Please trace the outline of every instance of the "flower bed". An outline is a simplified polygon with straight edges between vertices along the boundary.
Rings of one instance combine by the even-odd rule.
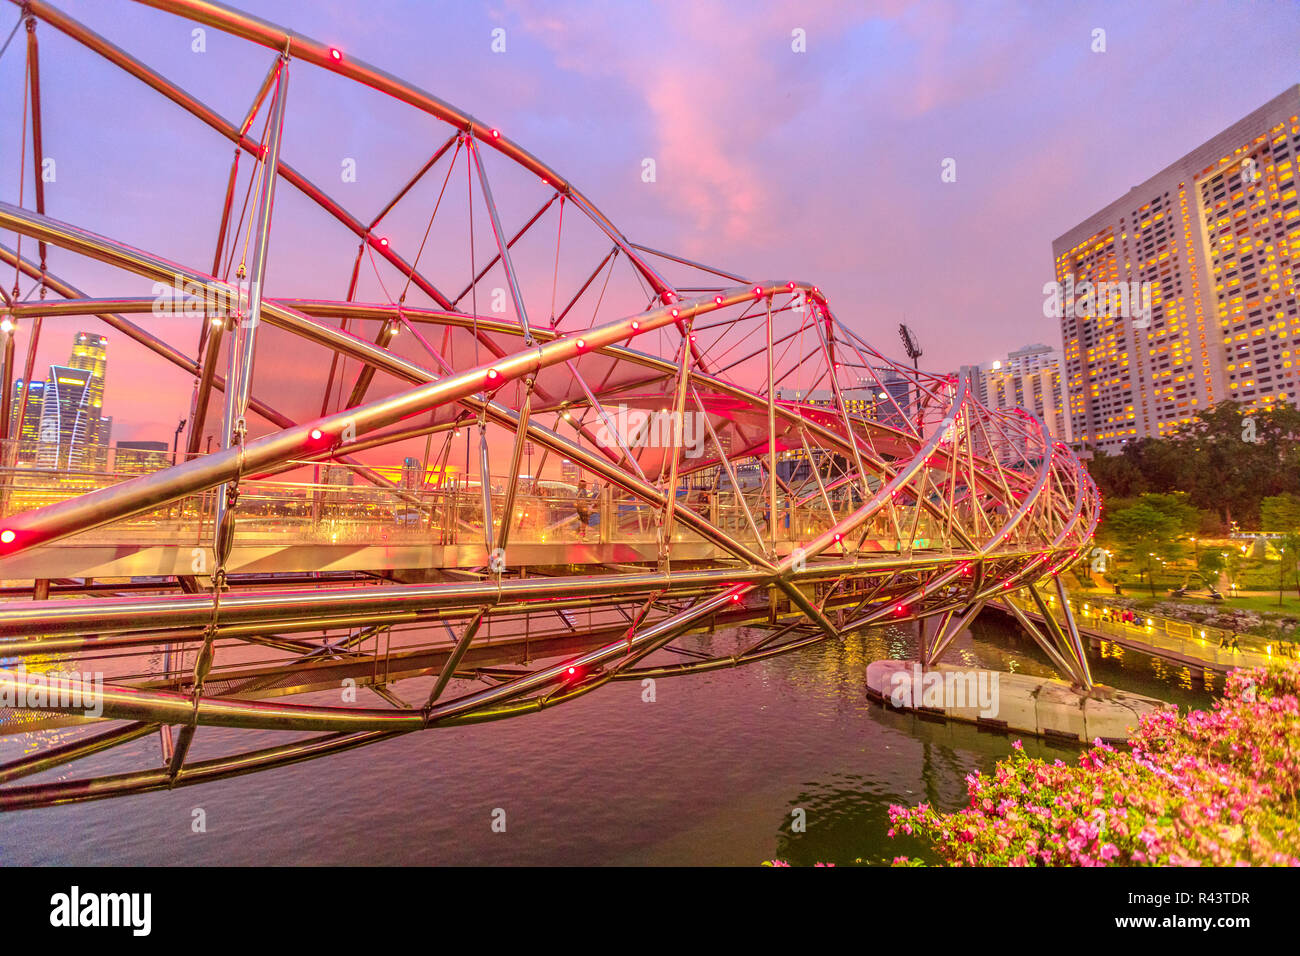
[[[900,832],[930,840],[940,856],[952,865],[1300,865],[1300,663],[1281,668],[1238,669],[1228,676],[1223,697],[1208,711],[1194,711],[1182,718],[1173,707],[1145,716],[1126,747],[1118,750],[1098,742],[1073,765],[1027,758],[1017,740],[1011,757],[999,763],[993,776],[968,774],[969,807],[954,813],[940,813],[925,803],[913,808],[890,806],[891,837]],[[915,861],[898,856],[897,865],[916,865]]]

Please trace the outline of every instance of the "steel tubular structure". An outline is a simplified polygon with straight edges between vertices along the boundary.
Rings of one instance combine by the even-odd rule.
[[[29,733],[36,745],[0,767],[0,809],[17,809],[183,786],[302,761],[420,730],[526,714],[585,695],[610,681],[681,675],[754,662],[885,622],[934,620],[920,631],[923,662],[934,663],[986,604],[1009,608],[1067,679],[1086,690],[1092,680],[1072,623],[1036,625],[1006,597],[1053,580],[1087,548],[1099,514],[1098,493],[1079,460],[1028,413],[984,408],[964,377],[927,374],[885,357],[851,329],[868,317],[836,314],[819,286],[787,278],[751,278],[632,242],[568,180],[493,127],[336,49],[209,0],[139,0],[144,5],[234,37],[263,54],[264,78],[245,116],[234,122],[44,0],[13,1],[29,32],[30,110],[22,112],[39,182],[41,125],[34,37],[54,30],[68,50],[109,62],[234,146],[234,160],[212,185],[213,221],[220,223],[212,269],[176,262],[47,213],[44,192],[0,201],[0,270],[33,285],[0,300],[6,323],[3,496],[0,500],[0,695],[0,733]],[[23,382],[29,382],[41,323],[72,315],[104,322],[143,356],[193,378],[181,456],[148,474],[43,469],[24,457],[21,404],[13,408],[15,334],[27,345]],[[396,179],[379,214],[367,219],[294,168],[295,114],[309,100],[313,70],[397,105],[421,140],[415,174]],[[334,224],[345,243],[337,271],[290,298],[270,250],[304,201]],[[76,777],[69,763],[151,735],[159,739],[158,760],[113,775]],[[62,276],[88,257],[145,286],[136,296],[84,293]],[[197,348],[172,344],[130,316],[158,315],[158,287],[173,288],[172,311]],[[245,745],[220,758],[194,759],[189,744],[204,727],[237,728]],[[66,67],[45,50],[45,75]]]

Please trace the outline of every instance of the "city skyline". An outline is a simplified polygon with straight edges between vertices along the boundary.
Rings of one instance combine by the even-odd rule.
[[[0,431],[12,439],[0,455],[0,801],[5,863],[64,867],[21,880],[15,922],[173,938],[196,924],[188,886],[79,877],[70,865],[537,865],[870,866],[924,911],[935,867],[1040,867],[1027,907],[1060,925],[1061,868],[1086,872],[1092,894],[1077,927],[1243,929],[1278,918],[1268,889],[1223,884],[1211,867],[1300,867],[1300,477],[1300,373],[1300,202],[1294,182],[1300,146],[1299,22],[1279,5],[823,3],[338,0],[78,0],[11,0],[18,19],[0,45],[0,150]],[[1177,894],[1099,883],[1106,867],[1169,867]],[[988,912],[1009,902],[982,876]]]
[[[364,19],[339,8],[284,1],[259,5],[260,16],[323,36],[347,37],[346,51],[379,62],[391,53],[376,40],[396,17],[455,40],[437,66],[396,48],[392,68],[509,131],[524,146],[567,170],[625,229],[657,244],[758,273],[779,268],[817,277],[854,329],[883,345],[903,319],[918,332],[931,368],[980,364],[1027,341],[1050,340],[1055,322],[1041,316],[1043,283],[1053,278],[1050,243],[1071,224],[1199,144],[1296,81],[1293,56],[1300,30],[1281,4],[1212,10],[1154,3],[1135,10],[1117,4],[1040,19],[1007,7],[1005,16],[954,7],[941,18],[898,3],[867,12],[776,6],[724,24],[719,7],[703,6],[682,17],[647,17],[625,7],[581,16],[562,6],[548,19],[517,5],[442,11],[435,28],[426,12],[395,3],[371,4]],[[49,213],[58,218],[92,202],[103,209],[97,225],[147,249],[165,247],[156,209],[187,209],[204,224],[182,237],[181,260],[207,270],[228,146],[200,130],[190,139],[198,161],[182,174],[146,155],[135,170],[111,147],[99,160],[124,187],[117,198],[92,195],[92,177],[75,161],[76,133],[57,108],[85,77],[96,80],[91,99],[141,94],[139,115],[124,118],[123,137],[190,128],[173,104],[141,92],[137,81],[78,58],[57,31],[45,31],[53,55],[67,55],[70,69],[45,78],[47,152],[61,164],[47,191]],[[338,156],[295,151],[303,135],[334,122],[339,155],[358,157],[362,175],[344,191],[360,214],[385,202],[378,181],[406,176],[420,161],[380,131],[381,115],[346,95],[335,115],[296,116],[286,129],[286,157],[321,182],[338,181]],[[131,31],[146,41],[139,54],[177,73],[185,87],[216,95],[228,118],[241,116],[253,91],[213,87],[224,69],[250,65],[243,51],[215,41],[203,55],[191,52],[189,32],[153,11],[129,7],[113,18],[93,4],[71,3],[68,11],[115,39]],[[172,433],[153,395],[123,394],[114,429],[124,440],[153,440]],[[268,283],[276,295],[297,293],[313,268],[311,260],[273,242]],[[145,381],[171,398],[191,387],[179,371],[133,376],[149,357],[125,341],[115,357],[127,381]],[[350,256],[346,232],[334,224],[305,250],[346,269]],[[51,249],[51,267],[75,284],[90,286],[100,267]],[[662,35],[653,64],[626,41],[628,20]],[[1257,50],[1214,49],[1220,30],[1258,30]],[[180,342],[195,334],[190,326],[144,316],[142,326]],[[740,128],[715,135],[683,135],[722,116],[740,117]],[[1129,91],[1124,107],[1097,113],[1092,100],[1117,87]],[[1195,65],[1211,55],[1234,80],[1231,90]],[[362,274],[358,297],[369,302],[385,298],[373,277]],[[17,142],[0,139],[0,168],[15,168]],[[1025,83],[1020,49],[1035,51],[1034,83]],[[0,60],[0,79],[18,80],[19,58]],[[753,77],[744,88],[725,82],[726,66]],[[657,182],[641,183],[643,159],[657,160]],[[1162,25],[1171,15],[1183,23],[1176,47]],[[506,53],[491,52],[491,30],[506,30]],[[1099,116],[1103,127],[1061,121],[1076,115]],[[805,31],[807,53],[791,50],[794,29]],[[756,126],[764,102],[780,104],[775,115]],[[956,181],[943,181],[943,161],[955,158]],[[991,230],[1000,237],[996,260],[986,253]],[[148,285],[123,287],[124,294],[148,294]],[[42,348],[37,367],[59,362]],[[48,319],[51,335],[72,320]]]

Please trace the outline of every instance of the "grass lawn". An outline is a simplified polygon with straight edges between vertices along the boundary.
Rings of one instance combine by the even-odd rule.
[[[1187,604],[1203,605],[1290,617],[1300,617],[1300,599],[1293,584],[1289,583],[1280,605],[1276,589],[1277,569],[1275,565],[1238,570],[1235,578],[1242,590],[1258,593],[1240,594],[1235,597],[1226,592],[1222,601],[1213,601],[1208,598],[1198,581],[1194,577],[1189,586],[1197,589],[1195,593],[1179,598],[1172,597],[1169,590],[1182,584],[1191,568],[1173,568],[1157,573],[1154,599],[1149,585],[1121,567],[1117,569],[1125,598],[1135,601],[1138,607],[1146,609],[1159,602],[1172,601]],[[1071,590],[1102,598],[1114,595],[1113,586],[1094,576],[1093,581],[1077,580],[1069,585]]]

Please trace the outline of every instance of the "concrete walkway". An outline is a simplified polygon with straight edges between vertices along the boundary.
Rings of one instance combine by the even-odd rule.
[[[1285,660],[1279,647],[1253,635],[1237,634],[1237,648],[1220,647],[1220,641],[1231,636],[1229,631],[1141,613],[1132,624],[1104,618],[1101,606],[1076,598],[1071,599],[1071,611],[1080,634],[1094,640],[1106,640],[1127,648],[1189,666],[1224,673],[1236,668],[1260,666]],[[1024,598],[1015,598],[1013,603],[1029,617],[1040,622],[1044,619],[1032,601]],[[1064,621],[1058,601],[1047,595],[1048,608],[1059,623]]]
[[[1062,681],[1044,677],[939,664],[922,669],[918,661],[878,660],[867,665],[867,697],[891,708],[915,713],[922,718],[955,720],[975,724],[984,729],[1061,740],[1089,743],[1100,737],[1105,743],[1124,743],[1143,715],[1166,706],[1159,700],[1099,685],[1086,694]]]

